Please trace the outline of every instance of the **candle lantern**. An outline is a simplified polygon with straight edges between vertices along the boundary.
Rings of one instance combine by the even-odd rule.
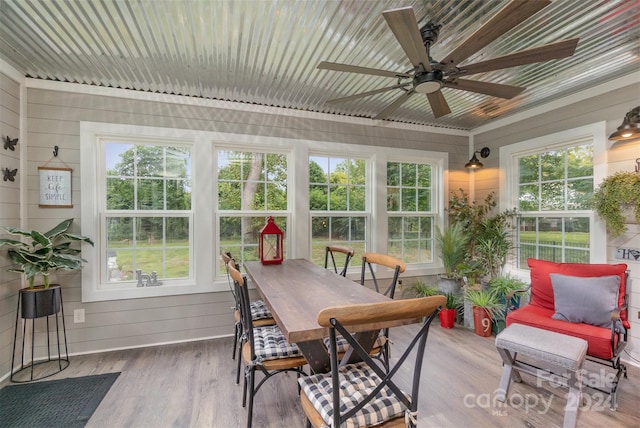
[[[260,260],[263,264],[280,264],[283,260],[283,233],[275,223],[271,215],[268,219],[266,224],[260,232],[259,248]]]

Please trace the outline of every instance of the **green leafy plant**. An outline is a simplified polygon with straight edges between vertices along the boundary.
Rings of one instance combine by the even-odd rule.
[[[448,214],[450,223],[462,225],[464,235],[468,238],[465,244],[465,257],[462,264],[462,270],[468,270],[467,277],[469,286],[475,284],[477,278],[487,275],[491,278],[498,276],[506,263],[508,255],[513,247],[510,232],[513,228],[513,220],[518,214],[516,209],[506,210],[498,213],[492,214],[497,205],[494,192],[489,193],[482,202],[472,201],[462,189],[451,193],[449,200]]]
[[[462,295],[458,294],[450,293],[445,294],[446,299],[445,308],[448,309],[455,309],[459,313],[463,312],[464,307],[463,302]]]
[[[525,282],[518,278],[509,274],[505,274],[494,278],[488,283],[489,287],[499,298],[506,299],[510,293],[520,290],[524,290],[527,286]]]
[[[445,228],[443,232],[440,228],[436,228],[436,238],[439,254],[444,266],[446,278],[460,278],[461,276],[457,269],[465,260],[466,248],[468,240],[468,236],[465,232],[462,223],[455,223]]]
[[[413,294],[417,297],[427,297],[442,294],[438,292],[436,287],[429,285],[427,285],[424,281],[420,280],[415,280],[412,285]]]
[[[467,289],[465,292],[465,299],[469,301],[472,305],[484,308],[492,319],[499,319],[503,316],[504,310],[503,306],[500,302],[496,293],[489,290],[477,289]]]
[[[81,269],[85,260],[79,256],[81,250],[71,247],[72,243],[80,241],[85,242],[93,246],[93,241],[85,236],[67,233],[74,219],[68,219],[63,221],[50,230],[44,233],[34,230],[27,230],[10,227],[1,227],[9,233],[25,237],[24,241],[9,239],[0,239],[0,248],[5,245],[10,247],[7,253],[12,262],[21,267],[6,269],[12,272],[24,273],[30,288],[34,287],[35,278],[39,275],[43,276],[45,289],[49,287],[49,276],[52,271]]]
[[[612,237],[617,237],[626,231],[625,220],[623,214],[623,208],[631,210],[635,215],[636,222],[640,222],[640,173],[636,172],[618,172],[605,178],[595,191],[593,197],[593,206],[597,213],[606,223],[606,227]]]

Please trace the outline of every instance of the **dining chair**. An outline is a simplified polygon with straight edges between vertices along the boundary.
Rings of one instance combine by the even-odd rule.
[[[235,261],[229,251],[221,251],[221,257],[225,265],[230,290],[234,298],[235,304],[233,308],[234,314],[234,341],[232,353],[232,358],[234,361],[243,344],[243,329],[241,321],[240,301],[240,297],[237,293],[231,279],[228,267],[231,261],[235,266]],[[262,300],[258,299],[250,303],[250,307],[254,326],[263,326],[274,325],[275,321],[272,316],[269,310]],[[238,359],[236,378],[236,384],[239,383],[241,364],[241,358]]]
[[[299,375],[307,375],[301,368],[308,363],[296,345],[291,343],[287,342],[280,328],[276,325],[256,327],[250,315],[250,303],[246,277],[237,270],[233,260],[227,264],[228,270],[235,287],[236,293],[240,298],[241,321],[245,338],[246,338],[242,346],[241,355],[245,365],[245,374],[243,386],[243,407],[248,407],[247,428],[252,428],[253,404],[255,395],[266,380],[279,373],[286,372],[295,372]],[[258,370],[265,376],[256,384],[255,375]]]
[[[394,298],[396,288],[400,274],[404,272],[406,268],[406,264],[402,260],[386,254],[367,252],[362,255],[361,278],[360,283],[365,286],[366,275],[368,270],[376,291],[385,295],[392,299]],[[389,368],[390,348],[389,332],[388,329],[383,329],[379,337],[377,345],[382,349],[377,355],[384,364],[387,369]],[[392,269],[393,273],[386,288],[382,292],[383,286],[377,281],[380,275],[380,271],[384,268]]]
[[[349,265],[350,261],[354,255],[354,251],[353,248],[339,245],[327,245],[325,252],[325,260],[324,265],[325,269],[329,268],[329,261],[331,261],[331,266],[335,273],[339,273],[341,276],[346,277],[347,270]],[[338,272],[338,264],[340,264],[336,262],[335,255],[337,253],[341,253],[344,257],[344,261],[343,266],[340,272]]]
[[[308,426],[319,427],[365,427],[416,426],[421,372],[429,329],[432,322],[446,302],[444,295],[368,304],[356,304],[327,308],[318,313],[318,325],[329,328],[330,340],[335,344],[339,334],[343,337],[362,361],[351,364],[341,361],[336,346],[330,347],[331,372],[297,379],[301,389],[301,404],[308,421]],[[391,370],[386,370],[375,362],[350,331],[355,325],[402,320],[414,320],[422,318],[422,324],[413,329],[414,335],[409,344]],[[412,386],[409,395],[399,387],[406,380],[412,365]]]

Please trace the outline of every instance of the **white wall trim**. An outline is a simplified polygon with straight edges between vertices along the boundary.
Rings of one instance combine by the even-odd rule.
[[[30,78],[26,78],[26,84],[28,88],[67,92],[148,101],[179,104],[222,109],[310,119],[345,123],[368,126],[375,128],[385,128],[460,136],[469,136],[469,131],[451,128],[409,124],[330,114],[284,108],[210,99],[190,97],[178,95],[147,92],[74,83],[52,81]]]
[[[640,70],[619,78],[596,86],[542,105],[492,122],[475,128],[470,131],[470,135],[476,135],[510,125],[547,112],[556,109],[572,105],[593,97],[605,94],[614,90],[635,84],[640,92]]]

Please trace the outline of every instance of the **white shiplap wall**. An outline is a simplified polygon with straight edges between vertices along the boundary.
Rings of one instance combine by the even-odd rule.
[[[561,108],[550,110],[531,118],[483,133],[474,135],[474,142],[477,149],[488,145],[497,156],[492,156],[485,162],[486,168],[481,170],[476,176],[475,186],[477,198],[482,198],[492,190],[498,190],[499,180],[499,159],[497,155],[499,147],[606,120],[606,136],[615,131],[628,111],[640,103],[640,84],[636,83]],[[619,239],[607,241],[607,263],[627,263],[630,271],[630,283],[628,290],[630,305],[628,313],[631,325],[627,350],[636,361],[630,360],[637,365],[640,361],[640,320],[638,316],[640,309],[640,262],[614,259],[617,246],[640,248],[640,225],[630,225],[628,233]],[[608,142],[606,176],[621,170],[633,171],[636,158],[640,158],[640,140],[633,140],[626,143],[612,146],[612,142]],[[629,360],[629,355],[623,355],[623,359]]]
[[[16,227],[20,227],[20,191],[21,181],[20,152],[24,143],[20,137],[21,99],[21,83],[4,73],[0,73],[0,136],[3,141],[0,147],[0,172],[6,168],[13,169],[18,168],[18,173],[13,182],[0,179],[0,225]],[[10,371],[11,357],[13,344],[18,289],[22,287],[20,275],[4,270],[10,263],[6,253],[7,248],[3,248],[0,252],[0,379]],[[19,142],[14,151],[4,149],[4,140],[8,135],[11,139],[20,138]],[[4,235],[0,231],[0,236]]]
[[[202,103],[194,103],[185,98],[169,96],[160,101],[156,95],[146,95],[129,91],[100,89],[99,95],[75,90],[79,85],[53,84],[52,87],[29,87],[27,94],[28,109],[27,130],[29,139],[27,200],[30,226],[45,228],[64,218],[73,217],[77,220],[74,226],[78,232],[82,191],[80,173],[79,134],[81,121],[104,122],[189,129],[356,144],[429,150],[450,152],[450,163],[456,166],[462,175],[454,185],[466,187],[466,172],[462,171],[462,166],[467,159],[468,137],[460,133],[452,135],[422,131],[420,127],[379,127],[340,120],[268,113],[258,108],[254,111],[219,108]],[[79,353],[184,340],[190,340],[232,334],[233,320],[231,313],[232,297],[229,293],[207,293],[198,295],[85,303],[81,303],[80,272],[59,275],[59,282],[64,283],[64,297],[70,353]],[[38,207],[37,167],[49,162],[66,162],[73,170],[73,209],[44,209]],[[73,324],[73,310],[85,308],[86,323]],[[59,160],[51,160],[54,145],[60,146]]]

